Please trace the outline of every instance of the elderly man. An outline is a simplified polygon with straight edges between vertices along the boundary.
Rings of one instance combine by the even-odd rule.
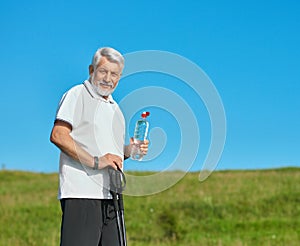
[[[62,211],[61,246],[87,246],[110,245],[114,246],[118,245],[118,234],[112,198],[109,189],[109,180],[108,167],[123,169],[123,160],[129,157],[132,141],[130,145],[124,146],[125,125],[122,113],[111,95],[118,83],[124,66],[124,58],[119,52],[111,48],[102,48],[97,50],[89,67],[89,79],[82,84],[75,86],[65,93],[60,101],[50,139],[60,150],[59,189],[58,198],[60,199]],[[148,149],[148,140],[140,148],[145,155]]]

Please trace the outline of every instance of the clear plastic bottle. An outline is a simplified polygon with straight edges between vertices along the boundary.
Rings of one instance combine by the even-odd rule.
[[[149,127],[149,123],[146,118],[151,114],[148,112],[143,112],[141,115],[141,119],[139,119],[136,123],[134,134],[134,142],[132,146],[131,153],[131,159],[141,161],[143,157],[143,154],[140,149],[140,146],[144,141],[147,137]]]

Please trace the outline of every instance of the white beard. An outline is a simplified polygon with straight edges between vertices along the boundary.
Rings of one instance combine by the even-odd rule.
[[[111,82],[106,82],[102,80],[95,81],[94,76],[92,76],[91,79],[91,84],[94,91],[96,93],[101,96],[108,96],[112,94],[115,89],[114,86],[115,85]],[[103,88],[103,86],[108,86],[108,88]]]

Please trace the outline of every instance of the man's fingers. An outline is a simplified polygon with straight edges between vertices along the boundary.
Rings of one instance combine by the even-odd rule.
[[[106,154],[100,158],[102,162],[102,168],[107,167],[105,166],[110,166],[117,170],[119,166],[120,169],[122,169],[123,163],[122,158],[119,156],[113,154],[107,153],[109,154]]]
[[[146,155],[148,151],[149,140],[146,139],[146,141],[145,139],[143,144],[141,144],[140,148],[144,155]]]
[[[123,165],[122,160],[117,160],[112,163],[114,163],[114,167],[117,171],[118,167],[120,169],[122,169],[122,165],[123,167],[122,163]]]
[[[122,160],[122,158],[116,155],[112,155],[112,159],[114,166],[114,167],[117,171],[118,167],[121,169],[122,169],[122,163],[123,165]]]

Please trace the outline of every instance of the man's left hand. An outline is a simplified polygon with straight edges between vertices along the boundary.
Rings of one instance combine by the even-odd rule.
[[[144,141],[140,146],[140,150],[142,151],[143,155],[146,155],[148,151],[149,141],[150,140],[145,139]],[[130,145],[132,146],[134,144],[134,140],[132,136],[130,139]]]
[[[145,139],[147,140],[144,140],[144,143],[140,145],[140,149],[144,155],[146,155],[148,151],[149,140]]]

